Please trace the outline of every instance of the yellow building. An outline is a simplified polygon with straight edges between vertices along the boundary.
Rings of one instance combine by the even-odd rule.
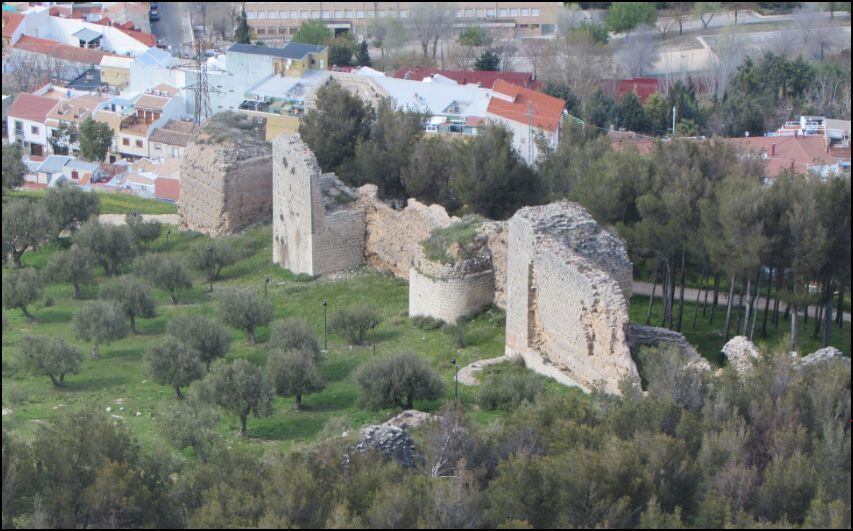
[[[124,57],[109,55],[105,55],[100,62],[101,81],[107,84],[111,87],[115,87],[120,90],[126,87],[130,81],[130,66],[134,59],[131,57]]]

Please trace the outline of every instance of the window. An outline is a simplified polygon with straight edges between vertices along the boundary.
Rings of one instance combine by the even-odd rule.
[[[267,12],[265,11],[258,11],[257,13],[257,17],[259,20],[263,20],[267,19]]]
[[[31,126],[31,134],[36,135],[40,134],[39,133],[39,127],[37,126]]]
[[[462,17],[463,15],[463,10],[461,9],[457,9],[456,12],[456,17]]]
[[[299,14],[298,11],[293,10],[289,12],[289,18],[291,19],[295,19],[299,18]],[[280,18],[284,18],[283,16]]]
[[[356,10],[356,17],[359,18],[364,18],[365,14],[364,10]]]
[[[351,10],[346,10],[345,18],[353,18],[354,14],[355,13]]]
[[[403,18],[407,18],[408,16],[408,11],[406,10],[400,10],[400,17]]]
[[[484,9],[476,9],[477,17],[481,17],[480,18],[484,17],[485,11]]]
[[[465,17],[472,17],[474,13],[474,10],[472,9],[465,9]]]
[[[18,132],[22,133],[23,131],[23,122],[18,120],[16,120],[15,123],[15,131]]]
[[[493,9],[486,9],[487,17],[494,17],[495,15],[495,10]]]
[[[135,142],[135,146],[138,148],[142,148],[143,146],[143,141],[138,139]]]
[[[522,8],[521,11],[521,16],[526,17],[530,15],[530,9],[526,8]]]
[[[379,10],[379,17],[384,17],[386,16],[386,12],[383,8],[382,10]]]
[[[77,170],[72,170],[71,174],[71,178],[75,180],[78,180],[79,178],[79,174]]]
[[[266,28],[257,28],[256,31],[258,35],[265,35],[266,33]]]
[[[254,11],[249,11],[246,13],[246,17],[248,20],[252,20],[256,18],[256,15]]]
[[[161,146],[160,144],[155,144],[155,151],[158,152],[162,151]]]
[[[338,18],[343,18],[344,16],[344,11],[342,10],[336,10],[335,13],[335,17]]]
[[[499,11],[499,15],[500,17],[504,17],[508,16],[508,9],[504,8],[500,8]]]
[[[538,8],[531,8],[531,16],[536,17],[540,16],[540,12]]]
[[[179,158],[179,152],[178,148],[174,147],[171,148],[172,152],[172,158]]]
[[[332,17],[332,13],[330,10],[323,10],[322,13],[322,18],[330,18]]]
[[[300,18],[303,19],[308,19],[309,17],[309,11],[305,10],[301,10],[303,11],[300,11]]]
[[[122,137],[122,145],[127,146],[131,145],[130,144],[130,142],[128,138],[124,137]]]
[[[311,18],[315,19],[320,18],[320,12],[316,10],[312,10],[311,13]]]
[[[367,13],[367,17],[374,17],[374,11],[372,10],[368,10]]]
[[[518,9],[514,8],[513,8],[511,9],[510,10],[510,16],[514,17],[518,16]]]

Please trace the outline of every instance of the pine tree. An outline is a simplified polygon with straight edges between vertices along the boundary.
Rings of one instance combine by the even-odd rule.
[[[251,33],[248,24],[244,5],[238,18],[238,24],[235,33],[235,40],[237,43],[250,44]]]
[[[356,58],[356,64],[359,66],[368,66],[368,67],[372,65],[370,57],[368,51],[368,45],[366,41],[362,41],[358,47]]]

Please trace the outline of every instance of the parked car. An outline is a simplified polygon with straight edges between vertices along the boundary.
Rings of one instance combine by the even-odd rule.
[[[149,20],[152,21],[159,21],[160,17],[159,16],[159,12],[157,8],[152,7],[150,11]]]

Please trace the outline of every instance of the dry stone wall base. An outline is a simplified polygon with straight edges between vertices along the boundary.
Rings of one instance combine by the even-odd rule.
[[[692,367],[710,371],[711,367],[708,361],[704,359],[686,339],[681,333],[664,328],[642,325],[630,324],[628,338],[630,349],[633,351],[643,346],[651,346],[672,345],[680,351],[684,358],[686,367]]]
[[[490,270],[466,275],[459,278],[433,278],[425,275],[413,267],[409,273],[409,316],[429,316],[453,324],[461,317],[473,314],[483,309],[492,303],[495,291],[494,282],[494,271]]]

